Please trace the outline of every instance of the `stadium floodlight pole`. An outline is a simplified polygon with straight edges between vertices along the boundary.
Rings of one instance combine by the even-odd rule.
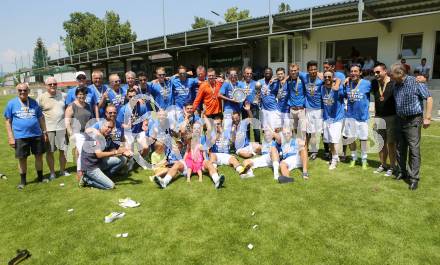
[[[269,32],[271,35],[273,31],[272,30],[273,21],[271,9],[271,0],[268,0],[269,16]]]
[[[107,33],[107,17],[105,17],[104,26],[105,39],[106,49],[107,59],[109,56],[108,44]]]
[[[162,16],[163,24],[163,36],[165,50],[167,47],[167,43],[166,32],[165,15],[165,0],[162,0],[162,9],[163,13],[162,11],[163,18]]]

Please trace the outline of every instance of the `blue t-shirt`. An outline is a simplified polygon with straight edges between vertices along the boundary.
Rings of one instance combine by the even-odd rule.
[[[112,89],[109,89],[108,92],[108,99],[109,103],[111,103],[115,106],[118,113],[119,113],[120,108],[124,105],[125,99],[125,95],[126,95],[122,89],[120,87],[118,92],[116,92]]]
[[[295,80],[293,80],[289,78],[287,82],[288,88],[289,86],[290,95],[288,103],[290,107],[304,107],[305,105],[305,85],[303,80],[300,76]]]
[[[257,106],[256,99],[256,91],[255,87],[256,81],[252,80],[251,79],[249,83],[248,83],[244,81],[243,82],[245,92],[247,96],[245,100],[245,101],[250,103],[255,106],[256,104]]]
[[[85,102],[89,104],[92,108],[92,110],[97,103],[98,105],[98,99],[97,99],[95,91],[88,86],[86,92],[87,90],[87,96],[86,94]],[[67,106],[71,104],[76,98],[76,95],[75,95],[77,87],[72,87],[74,88],[69,89],[65,100],[65,105]]]
[[[173,104],[173,94],[171,88],[171,81],[167,80],[165,80],[165,82],[161,84],[162,83],[156,83],[152,84],[150,92],[154,99],[158,107],[164,110],[166,109]]]
[[[99,87],[99,88],[97,87],[93,84],[92,84],[88,86],[88,91],[93,91],[93,92],[95,95],[96,101],[98,105],[100,101],[102,97],[102,96],[109,88],[108,86],[104,84]],[[105,115],[105,106],[106,108],[105,104],[103,107],[99,109],[99,115],[100,117],[104,117]]]
[[[263,140],[262,143],[261,151],[262,155],[269,154],[270,154],[271,147],[276,146],[276,144],[274,140],[272,140],[268,142],[267,142]]]
[[[123,84],[120,88],[121,91],[122,89],[122,92],[125,96],[129,88],[128,84]]]
[[[15,139],[19,139],[33,137],[37,137],[42,135],[39,120],[42,116],[42,111],[40,107],[37,102],[33,99],[29,98],[26,103],[22,103],[20,99],[17,97],[9,101],[4,111],[4,117],[10,120],[12,124],[12,128]]]
[[[287,143],[283,143],[281,146],[282,154],[282,158],[283,160],[288,158],[288,157],[297,155],[298,153],[298,145],[295,138],[293,138],[291,139]]]
[[[330,120],[334,122],[342,120],[344,117],[345,108],[344,99],[344,92],[343,87],[341,84],[338,91],[335,91],[331,88],[327,88],[323,85],[321,85],[321,91],[323,103],[323,117],[326,121]]]
[[[183,108],[186,103],[188,103],[193,102],[196,96],[196,87],[198,87],[198,79],[194,78],[187,78],[183,81],[179,78],[173,78],[171,81],[171,87],[173,95],[175,105],[180,108]]]
[[[347,107],[346,118],[352,118],[356,120],[361,122],[369,120],[369,106],[370,98],[371,82],[364,79],[360,79],[358,83],[354,84],[351,80],[345,87],[345,94],[347,98]]]
[[[122,124],[116,120],[114,129],[112,131],[109,136],[109,137],[106,138],[106,149],[110,150],[119,148],[119,147],[123,141],[124,137],[124,131],[122,127]],[[96,123],[91,127],[100,131],[101,127],[105,120],[102,119]]]
[[[277,95],[278,103],[278,110],[282,113],[290,113],[290,108],[289,104],[290,94],[291,92],[288,85],[288,82],[285,82],[282,86],[280,81],[276,81],[279,83],[279,87]]]
[[[335,77],[341,80],[341,84],[343,84],[345,80],[346,77],[345,76],[342,72],[335,72],[334,75]]]
[[[124,124],[128,123],[131,119],[132,124],[130,129],[127,129],[132,133],[137,134],[141,132],[142,130],[142,123],[141,119],[143,115],[147,112],[145,104],[141,104],[137,103],[134,107],[130,108],[129,103],[127,103],[121,107],[117,115],[116,119],[119,123]]]
[[[250,141],[247,134],[247,126],[243,123],[239,123],[241,124],[234,133],[235,133],[235,140],[234,144],[235,150],[246,147],[247,146],[250,144]]]
[[[220,90],[220,93],[226,97],[233,99],[233,93],[235,89],[240,88],[244,89],[245,87],[244,83],[239,81],[234,84],[228,81],[229,82],[224,82]],[[224,100],[224,111],[227,112],[239,112],[242,104],[238,103],[235,103],[230,101]]]
[[[230,136],[229,132],[226,131],[222,133],[220,137],[216,138],[214,143],[211,148],[211,152],[216,153],[224,153],[229,154],[230,152]]]
[[[320,87],[323,82],[322,80],[317,77],[316,77],[314,81],[310,80],[310,77],[308,73],[305,73],[301,72],[300,75],[303,80],[305,84],[306,90],[305,107],[309,109],[321,109],[322,107],[321,92]]]
[[[269,111],[274,111],[278,110],[277,97],[277,95],[279,87],[279,83],[277,82],[273,82],[270,84],[263,79],[262,79],[258,81],[261,85],[261,101],[262,109]]]

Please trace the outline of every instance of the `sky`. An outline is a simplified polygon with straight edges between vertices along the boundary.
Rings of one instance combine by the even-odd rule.
[[[137,33],[137,40],[159,36],[163,35],[162,12],[162,0],[132,0],[128,1],[116,0],[43,0],[35,1],[13,0],[2,0],[0,5],[2,12],[0,20],[1,35],[0,42],[0,71],[9,72],[16,70],[16,61],[18,67],[28,67],[32,62],[33,50],[37,38],[41,36],[48,50],[49,55],[52,59],[66,56],[64,45],[59,41],[60,37],[66,35],[62,25],[64,21],[68,20],[71,12],[90,12],[102,18],[107,10],[112,10],[120,15],[121,22],[130,21],[132,30]],[[222,15],[230,7],[236,6],[240,9],[249,9],[252,17],[268,15],[270,1],[272,13],[276,13],[280,3],[284,2],[290,4],[292,10],[316,6],[341,1],[329,0],[221,0],[189,0],[185,1],[171,0],[163,0],[165,7],[165,25],[167,34],[190,30],[195,16],[205,17],[217,23],[224,20],[210,12],[212,10]]]

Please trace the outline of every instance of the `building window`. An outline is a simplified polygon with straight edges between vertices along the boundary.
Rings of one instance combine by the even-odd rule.
[[[402,35],[401,44],[401,57],[404,58],[421,58],[422,50],[422,48],[423,34],[409,34],[407,35]]]
[[[270,58],[272,63],[283,62],[284,62],[284,37],[279,37],[281,38],[271,38],[270,41]]]

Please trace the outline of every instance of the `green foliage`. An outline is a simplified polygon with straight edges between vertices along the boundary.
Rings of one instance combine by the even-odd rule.
[[[245,19],[251,18],[250,13],[251,12],[247,9],[245,9],[240,11],[239,12],[238,7],[232,7],[228,9],[227,10],[224,15],[224,18],[226,22],[232,22],[240,20]]]
[[[130,23],[127,21],[124,23],[120,23],[120,17],[115,11],[107,11],[103,20],[93,14],[88,12],[83,13],[79,12],[70,13],[70,19],[64,22],[63,26],[67,34],[67,36],[63,39],[66,49],[69,54],[73,54],[106,47],[106,34],[107,38],[108,46],[135,41],[137,37],[136,33],[132,32]]]
[[[208,19],[201,17],[195,16],[194,18],[194,22],[195,23],[191,24],[192,29],[205,28],[203,27],[213,26],[214,24],[214,22]]]
[[[278,7],[278,12],[280,13],[290,11],[291,9],[290,5],[286,3],[282,2]]]
[[[46,66],[48,60],[50,60],[50,58],[48,55],[47,49],[43,42],[42,38],[40,37],[38,37],[35,45],[33,59],[33,64],[32,68],[42,68]]]

